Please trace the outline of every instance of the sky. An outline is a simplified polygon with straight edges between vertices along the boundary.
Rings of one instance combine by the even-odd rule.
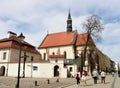
[[[26,36],[25,41],[26,41],[34,46],[38,47],[41,43],[44,38],[47,34],[66,31],[66,23],[68,15],[69,9],[70,9],[72,20],[73,26],[73,30],[77,28],[78,33],[80,34],[85,32],[85,29],[82,28],[82,24],[88,16],[93,15],[93,14],[97,15],[102,18],[101,19],[104,29],[100,35],[101,35],[102,39],[100,42],[96,41],[95,42],[96,46],[106,55],[111,58],[111,59],[120,63],[120,37],[120,0],[0,0],[0,39],[4,38],[7,36],[7,32],[10,31],[15,32],[18,36],[21,32]]]

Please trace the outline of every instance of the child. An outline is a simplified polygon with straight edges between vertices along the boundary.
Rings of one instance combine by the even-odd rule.
[[[84,70],[82,73],[82,80],[84,84],[85,86],[86,84],[86,72]]]

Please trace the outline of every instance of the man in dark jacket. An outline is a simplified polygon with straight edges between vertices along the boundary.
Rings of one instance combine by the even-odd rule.
[[[98,74],[98,72],[95,68],[92,73],[94,81],[94,84],[97,84]]]

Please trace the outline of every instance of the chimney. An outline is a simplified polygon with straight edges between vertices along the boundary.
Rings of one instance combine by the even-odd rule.
[[[9,38],[13,36],[17,36],[17,34],[13,32],[9,31],[8,30],[7,37],[8,38]]]

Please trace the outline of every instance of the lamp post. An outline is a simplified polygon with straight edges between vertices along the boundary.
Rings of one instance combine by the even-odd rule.
[[[23,69],[23,78],[25,78],[25,64],[27,56],[26,55],[26,51],[24,54],[24,58]]]
[[[20,69],[21,57],[22,44],[22,42],[25,37],[26,36],[23,36],[22,32],[18,37],[20,47],[19,50],[19,54],[18,67],[18,72],[17,81],[16,88],[19,88],[19,84],[20,74]]]

